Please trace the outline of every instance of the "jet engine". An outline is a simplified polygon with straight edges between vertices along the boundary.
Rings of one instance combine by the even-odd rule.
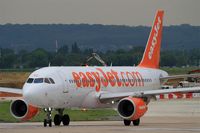
[[[128,97],[126,98],[125,98],[119,101],[117,110],[118,110],[119,115],[124,119],[131,120],[136,120],[143,116],[147,110],[147,106],[143,99],[139,98],[136,98]]]
[[[28,105],[25,101],[21,100],[16,100],[12,102],[10,106],[10,111],[12,115],[13,116],[17,119],[19,119],[23,121],[28,120],[29,120],[35,116],[38,112],[39,110],[38,108],[31,105]]]

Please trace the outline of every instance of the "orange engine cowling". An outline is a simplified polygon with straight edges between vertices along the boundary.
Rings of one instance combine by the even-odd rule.
[[[31,105],[28,105],[25,101],[21,100],[16,100],[12,102],[10,106],[10,111],[12,115],[13,116],[18,119],[23,120],[21,121],[29,120],[35,116],[38,112],[39,110],[38,108]]]
[[[129,97],[125,98],[119,101],[117,110],[118,110],[119,115],[124,119],[131,120],[135,120],[143,116],[147,110],[148,109],[146,104],[143,99],[139,98],[134,98]]]

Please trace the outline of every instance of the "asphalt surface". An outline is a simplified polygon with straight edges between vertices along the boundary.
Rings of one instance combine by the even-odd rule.
[[[140,126],[136,127],[132,125],[127,127],[128,126],[124,126],[122,121],[89,121],[71,122],[69,126],[65,127],[66,126],[61,126],[43,127],[43,123],[0,123],[0,133],[53,133],[67,133],[65,132],[72,133],[130,133],[161,133],[192,133],[190,132],[199,133],[200,131],[200,117],[152,117],[146,116],[148,117],[142,117]]]

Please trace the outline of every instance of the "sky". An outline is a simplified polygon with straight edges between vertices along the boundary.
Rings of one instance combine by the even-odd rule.
[[[85,23],[94,24],[117,25],[123,25],[136,26],[140,25],[151,26],[154,18],[155,13],[157,9],[163,9],[165,12],[164,21],[164,25],[171,25],[188,24],[200,26],[200,0],[0,0],[0,24],[12,23],[13,24],[76,24]]]

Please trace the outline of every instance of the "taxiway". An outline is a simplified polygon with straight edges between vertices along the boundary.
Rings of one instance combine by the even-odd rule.
[[[123,125],[122,121],[87,121],[71,122],[69,126],[65,127],[64,126],[56,127],[57,126],[49,127],[43,127],[42,123],[0,123],[0,133],[33,133],[37,132],[48,133],[67,133],[65,132],[72,133],[123,133],[121,132],[130,133],[162,133],[189,133],[194,132],[199,133],[200,131],[200,117],[152,117],[146,116],[148,117],[143,117],[141,120],[141,125],[136,127],[134,126],[129,126],[127,127]]]

